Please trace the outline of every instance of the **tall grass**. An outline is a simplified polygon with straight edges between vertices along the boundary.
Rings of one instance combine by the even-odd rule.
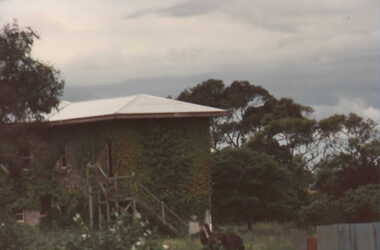
[[[295,229],[290,226],[270,223],[260,223],[253,226],[252,231],[247,231],[246,228],[234,226],[223,227],[219,230],[225,232],[230,231],[242,236],[246,250],[296,250],[305,249],[306,245],[306,233]],[[59,250],[66,249],[67,243],[73,241],[81,232],[73,230],[58,230],[54,232],[46,232],[36,228],[25,225],[15,225],[14,235],[1,235],[5,237],[18,238],[25,243],[22,247],[12,248],[8,248],[0,247],[0,250],[7,249],[17,250],[21,249],[34,250]],[[155,250],[167,249],[163,245],[167,245],[169,250],[201,250],[202,246],[198,236],[194,237],[174,238],[161,238],[159,237],[154,239]],[[5,238],[0,237],[0,243],[4,243]]]
[[[246,229],[239,227],[224,227],[220,229],[223,231],[230,231],[234,232],[243,238],[244,244],[246,250],[295,250],[302,249],[306,244],[306,233],[295,229],[287,225],[282,225],[271,223],[261,223],[254,225],[252,231],[247,231]],[[169,239],[162,240],[162,244],[168,245],[169,249],[178,250],[198,250],[202,249],[198,236],[197,238]]]

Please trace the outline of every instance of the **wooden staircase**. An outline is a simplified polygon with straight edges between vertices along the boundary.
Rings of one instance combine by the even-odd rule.
[[[105,213],[105,221],[109,221],[111,218],[112,211],[119,211],[123,210],[128,211],[137,212],[141,214],[151,222],[158,226],[162,230],[172,235],[179,236],[183,236],[187,234],[187,223],[146,187],[135,180],[134,176],[117,176],[109,177],[100,165],[101,164],[90,165],[93,170],[95,179],[93,182],[93,186],[92,190],[97,190],[97,192],[92,192],[97,194],[97,200],[100,205],[98,208],[98,218],[100,227],[103,220],[102,217]],[[119,187],[120,181],[128,184],[128,189]],[[102,208],[102,203],[106,208],[104,212]]]

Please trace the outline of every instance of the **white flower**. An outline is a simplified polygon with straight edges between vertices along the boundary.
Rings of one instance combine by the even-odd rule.
[[[86,239],[89,238],[89,235],[85,234],[83,234],[81,235],[82,239]]]
[[[137,241],[141,243],[141,245],[145,245],[146,241],[144,237],[139,237],[139,241]]]
[[[76,216],[73,217],[73,220],[76,222],[80,219],[80,215],[78,213],[74,215]]]
[[[143,218],[142,217],[141,214],[137,211],[135,211],[134,216],[134,218],[139,219]]]
[[[138,246],[139,246],[143,243],[141,241],[137,241],[136,244]]]
[[[162,245],[163,249],[169,249],[169,245],[165,244]]]

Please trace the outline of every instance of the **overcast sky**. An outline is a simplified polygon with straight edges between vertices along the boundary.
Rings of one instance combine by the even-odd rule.
[[[0,24],[6,24],[16,18],[21,26],[32,26],[41,36],[41,40],[34,45],[34,56],[60,69],[66,82],[65,99],[73,101],[77,100],[129,95],[137,93],[144,93],[162,96],[176,95],[185,88],[210,78],[223,79],[227,84],[234,80],[248,80],[269,90],[278,97],[290,97],[303,104],[314,106],[318,118],[337,112],[356,112],[380,122],[380,0],[374,0],[216,0],[32,0],[0,0]]]

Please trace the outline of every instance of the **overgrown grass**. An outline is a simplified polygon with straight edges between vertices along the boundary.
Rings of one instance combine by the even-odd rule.
[[[282,225],[270,223],[259,223],[254,226],[252,231],[248,231],[240,227],[225,227],[220,230],[227,231],[232,231],[240,235],[243,239],[246,250],[297,250],[306,245],[306,233],[295,229],[287,225]],[[198,236],[197,238],[169,239],[162,240],[162,244],[168,245],[169,249],[178,250],[198,250],[202,249]]]
[[[243,238],[244,244],[246,250],[294,250],[305,249],[306,243],[306,233],[289,226],[270,223],[261,223],[254,225],[254,226],[252,231],[247,231],[245,228],[233,226],[223,227],[219,231],[230,231],[234,232]],[[72,241],[77,236],[81,234],[81,232],[73,230],[60,230],[52,232],[47,232],[34,227],[15,225],[17,234],[11,235],[2,235],[4,236],[14,238],[9,240],[13,241],[21,237],[23,242],[25,243],[22,248],[6,248],[7,250],[11,249],[14,250],[18,249],[33,250],[59,250],[66,249],[67,242]],[[186,237],[184,238],[157,238],[154,240],[156,247],[153,249],[165,249],[162,245],[167,245],[170,250],[201,250],[202,246],[200,243],[199,237]],[[4,240],[0,238],[0,244]]]

